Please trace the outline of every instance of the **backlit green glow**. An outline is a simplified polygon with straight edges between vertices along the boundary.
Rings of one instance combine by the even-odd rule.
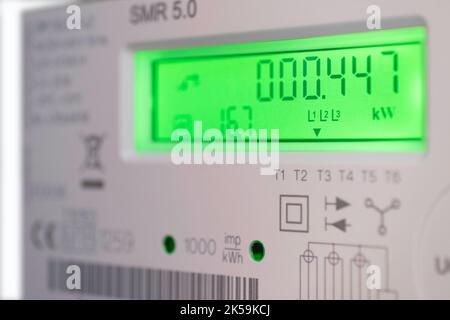
[[[134,85],[135,113],[135,145],[137,152],[144,152],[162,150],[169,145],[173,130],[179,128],[193,129],[193,121],[203,121],[203,130],[214,128],[223,132],[227,129],[279,129],[282,151],[423,151],[425,143],[426,85],[425,80],[425,29],[417,27],[401,29],[302,39],[295,39],[166,50],[142,51],[135,52],[135,81]]]

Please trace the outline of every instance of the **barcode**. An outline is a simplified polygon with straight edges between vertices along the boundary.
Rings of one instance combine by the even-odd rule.
[[[81,262],[71,262],[51,260],[48,263],[48,286],[51,291],[64,291],[69,293],[90,295],[108,298],[145,300],[257,300],[259,287],[258,279],[254,278],[211,274],[144,268]],[[79,280],[80,288],[74,288],[69,284],[76,280],[72,277],[75,273],[70,272],[69,266],[78,266],[80,278]]]

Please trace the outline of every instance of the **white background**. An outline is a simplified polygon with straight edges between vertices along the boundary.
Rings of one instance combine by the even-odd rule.
[[[22,95],[21,86],[21,13],[25,10],[41,6],[65,3],[63,0],[0,0],[0,76],[0,178],[1,182],[0,203],[0,298],[7,299],[18,299],[22,296],[21,283],[22,241],[21,226],[21,179],[22,175],[21,168],[22,161],[21,134]]]

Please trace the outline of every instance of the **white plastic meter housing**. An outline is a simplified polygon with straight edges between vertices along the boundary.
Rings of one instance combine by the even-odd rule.
[[[74,11],[65,6],[27,12],[25,16],[24,204],[25,212],[25,297],[31,298],[227,299],[355,299],[450,298],[450,139],[448,96],[449,59],[448,20],[449,3],[438,1],[376,1],[381,13],[381,30],[368,30],[372,1],[302,1],[172,0],[163,1],[133,0],[80,4],[81,30],[72,22]],[[149,144],[139,150],[136,126],[144,126],[149,138],[157,125],[161,135],[172,118],[163,115],[182,107],[176,100],[192,101],[177,90],[202,90],[206,74],[226,85],[220,91],[204,89],[215,111],[239,102],[243,106],[249,91],[233,93],[236,87],[225,74],[233,67],[229,55],[246,54],[256,57],[291,52],[304,72],[320,59],[320,77],[332,76],[326,65],[333,49],[330,40],[341,44],[342,55],[348,55],[345,76],[349,77],[344,98],[342,83],[331,78],[341,100],[327,104],[331,87],[322,82],[322,93],[309,108],[301,101],[303,74],[298,70],[298,100],[285,102],[299,108],[341,109],[343,118],[352,110],[348,105],[366,100],[351,98],[352,81],[358,78],[358,87],[373,98],[369,111],[357,134],[347,129],[355,124],[343,122],[341,131],[319,120],[300,133],[293,149],[280,142],[280,166],[275,175],[260,175],[260,165],[175,165],[170,158],[170,149]],[[371,60],[373,77],[359,70],[366,66],[357,59],[367,51],[355,51],[354,41],[365,50],[378,50]],[[257,116],[265,108],[262,100],[253,106],[254,125],[284,115],[283,111],[272,112],[272,118]],[[81,288],[71,288],[66,281],[74,265],[82,271]],[[160,85],[170,86],[169,73],[187,80],[168,95]],[[384,110],[386,127],[374,132],[369,122]],[[410,90],[400,98],[389,98],[387,91],[377,97],[378,83],[385,83],[390,94]],[[185,111],[207,115],[204,105],[186,102]],[[148,53],[148,70],[136,67],[138,51]],[[279,93],[278,70],[263,69],[274,82],[274,97]],[[395,35],[402,30],[419,30],[420,37],[403,38]],[[196,63],[205,63],[199,76],[183,72]],[[235,69],[234,81],[241,81],[246,65]],[[372,109],[393,107],[400,113],[401,120],[389,119],[392,109]],[[230,98],[229,105],[213,105],[221,96]],[[275,53],[260,43],[280,44]],[[257,89],[257,63],[250,74]],[[411,47],[411,63],[403,63]],[[276,125],[287,126],[288,115]],[[376,80],[376,75],[388,77],[386,81]],[[149,81],[143,85],[139,72]],[[387,132],[397,132],[390,141]],[[398,45],[398,61],[393,57]],[[139,111],[143,100],[144,117]],[[293,60],[283,61],[291,68]],[[157,102],[159,119],[154,115]]]

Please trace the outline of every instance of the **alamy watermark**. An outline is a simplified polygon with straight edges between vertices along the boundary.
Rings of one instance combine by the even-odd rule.
[[[380,290],[381,288],[381,268],[377,265],[371,265],[367,267],[366,272],[367,275],[366,284],[367,289],[372,290]]]
[[[68,30],[81,30],[81,8],[77,5],[71,5],[66,8],[66,12],[68,16],[66,20],[66,26]]]
[[[69,265],[66,269],[67,278],[66,279],[66,288],[71,291],[76,290],[81,290],[81,268],[77,265]]]
[[[368,15],[366,22],[366,25],[369,30],[377,30],[381,29],[381,10],[379,6],[375,5],[371,5],[367,7],[366,12]]]
[[[228,129],[223,132],[218,129],[210,128],[203,131],[203,125],[201,121],[194,121],[192,131],[183,128],[175,129],[172,133],[171,140],[174,145],[171,152],[171,160],[175,165],[188,164],[223,165],[240,164],[246,164],[261,165],[260,173],[263,175],[274,175],[279,167],[279,129]]]

